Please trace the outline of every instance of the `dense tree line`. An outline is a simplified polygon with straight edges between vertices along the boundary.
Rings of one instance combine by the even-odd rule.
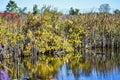
[[[60,56],[66,54],[64,53],[72,52],[76,53],[77,52],[82,48],[107,48],[105,47],[110,48],[119,47],[120,43],[119,37],[120,37],[119,31],[120,27],[120,17],[119,10],[116,10],[113,15],[113,13],[109,13],[110,8],[108,4],[101,5],[99,10],[102,12],[95,12],[80,14],[79,9],[75,9],[71,8],[69,12],[71,14],[64,14],[56,10],[49,7],[45,7],[45,6],[40,10],[39,10],[37,5],[33,5],[33,12],[25,12],[26,8],[20,9],[22,8],[18,8],[17,4],[14,1],[10,0],[10,1],[6,7],[6,10],[7,14],[3,13],[1,14],[0,21],[0,44],[2,45],[2,49],[1,53],[3,54],[8,53],[13,55],[14,57],[19,56],[28,56],[30,55],[35,56],[44,54],[46,55],[50,55],[54,56],[55,55]],[[12,17],[17,14],[18,14],[19,17]]]

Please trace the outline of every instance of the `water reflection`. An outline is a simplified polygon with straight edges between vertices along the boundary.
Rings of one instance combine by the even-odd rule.
[[[112,50],[102,50],[102,53],[101,50],[97,49],[98,50],[88,50],[90,51],[85,50],[84,53],[82,50],[82,57],[81,54],[69,55],[66,57],[60,58],[54,57],[56,58],[50,57],[46,57],[46,56],[34,58],[30,57],[32,58],[27,57],[27,58],[6,59],[4,59],[1,61],[0,62],[0,70],[3,70],[7,72],[9,76],[9,79],[12,80],[16,79],[23,80],[119,80],[120,78],[120,57],[119,50],[114,51]]]
[[[1,64],[0,66],[0,70],[6,70],[9,75],[9,79],[12,80],[16,79],[19,80],[30,80],[28,79],[33,80],[45,80],[52,79],[54,78],[55,80],[54,76],[57,71],[57,69],[58,69],[61,64],[62,66],[62,60],[58,58],[48,58],[44,56],[43,56],[41,60],[40,56],[38,60],[36,59],[32,60],[34,59],[27,57],[28,58],[19,59],[21,58],[14,59],[16,60],[10,59],[6,59],[2,60],[0,64]],[[1,74],[0,76],[1,78]]]
[[[91,51],[84,53],[84,58],[83,56],[84,61],[81,61],[79,57],[77,59],[77,57],[69,59],[68,63],[64,64],[63,66],[58,69],[58,72],[56,76],[58,79],[59,80],[119,80],[120,78],[120,58],[119,51],[108,50],[104,50],[104,55],[102,54],[97,54],[95,53],[99,53],[97,52],[102,53],[98,51],[102,51],[100,50],[91,50]]]

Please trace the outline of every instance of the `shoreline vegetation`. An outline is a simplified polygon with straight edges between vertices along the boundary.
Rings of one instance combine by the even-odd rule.
[[[63,56],[72,52],[73,53],[80,53],[78,52],[82,50],[80,49],[87,49],[87,50],[99,48],[104,49],[102,48],[113,49],[120,48],[120,31],[119,33],[120,27],[120,17],[119,10],[114,11],[114,13],[109,13],[110,8],[108,4],[105,4],[101,5],[99,10],[102,12],[97,12],[81,13],[80,14],[79,9],[76,9],[70,8],[69,14],[64,14],[60,12],[59,12],[55,9],[50,8],[52,7],[47,7],[45,6],[40,9],[42,10],[39,10],[37,5],[33,5],[33,12],[25,12],[26,8],[26,7],[22,9],[18,7],[16,3],[14,1],[10,0],[10,1],[6,7],[6,11],[4,12],[0,12],[0,55],[8,57],[15,57],[13,58],[19,57],[30,56],[37,57],[38,55],[55,56],[59,56],[57,57]],[[106,5],[106,7],[102,7],[105,6]]]
[[[94,68],[92,67],[95,66],[95,69],[104,74],[104,70],[108,71],[113,69],[115,66],[119,64],[119,60],[120,38],[120,10],[116,10],[112,13],[109,13],[110,9],[108,4],[102,4],[100,7],[100,12],[95,12],[81,13],[80,14],[79,9],[76,9],[70,8],[69,14],[64,14],[48,6],[48,7],[44,6],[39,10],[37,5],[33,5],[33,12],[25,12],[27,8],[25,6],[23,9],[18,7],[15,1],[10,0],[6,8],[5,12],[0,12],[0,70],[0,75],[2,71],[3,76],[7,76],[7,78],[12,79],[16,79],[21,78],[21,80],[26,79],[31,79],[35,80],[40,79],[44,79],[45,77],[45,80],[52,79],[56,74],[58,69],[62,67],[63,66],[68,66],[68,68],[75,69],[74,75],[78,76],[75,74],[79,69],[83,69],[83,72],[90,73],[89,69],[90,70]],[[113,54],[115,50],[117,54]]]
[[[51,10],[47,8],[46,8],[43,13],[39,14],[25,13],[27,14],[5,13],[1,13],[3,14],[0,19],[1,19],[0,34],[0,40],[1,54],[5,55],[8,54],[14,54],[14,56],[22,56],[29,55],[36,56],[39,54],[52,55],[52,56],[56,55],[58,56],[63,55],[68,52],[75,52],[73,53],[79,52],[80,49],[87,49],[104,48],[108,48],[113,49],[120,48],[120,31],[119,33],[120,27],[120,15],[116,14],[106,13],[89,13],[74,15],[67,15],[60,13],[55,10]]]

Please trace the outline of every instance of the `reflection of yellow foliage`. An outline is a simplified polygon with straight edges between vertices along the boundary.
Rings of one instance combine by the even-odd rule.
[[[37,63],[38,64],[31,64],[28,60],[24,60],[28,62],[27,63],[26,66],[27,64],[27,69],[28,69],[31,80],[33,77],[32,73],[33,74],[34,73],[41,77],[41,78],[45,79],[49,79],[53,77],[53,74],[58,68],[62,63],[61,59],[59,58],[49,58],[43,59],[46,57],[42,56],[44,57],[41,57]]]
[[[28,62],[27,61],[27,66],[28,70],[30,70],[32,66],[32,64]]]

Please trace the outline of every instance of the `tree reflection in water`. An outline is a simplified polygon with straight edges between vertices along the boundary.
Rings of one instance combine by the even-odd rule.
[[[83,56],[80,55],[82,54],[69,55],[66,56],[61,58],[55,57],[48,57],[44,56],[36,58],[28,58],[30,57],[24,58],[10,59],[6,59],[2,60],[0,64],[5,64],[6,68],[7,66],[7,70],[9,77],[9,79],[18,79],[25,80],[23,79],[38,80],[38,79],[45,80],[49,80],[47,79],[56,80],[119,80],[120,78],[120,57],[119,50],[115,51],[111,50],[102,50],[102,52],[104,51],[103,55],[102,53],[101,55],[101,50],[90,50],[83,53],[82,53]],[[0,70],[4,70],[2,66],[0,66]]]
[[[85,53],[82,54],[84,54],[84,58],[83,56],[82,59],[78,57],[76,57],[76,56],[69,59],[68,63],[64,64],[63,66],[58,69],[58,71],[57,76],[58,80],[119,80],[120,78],[120,55],[118,50],[115,51],[111,50],[104,50],[104,55],[102,54],[97,54],[98,52],[101,53],[101,50],[91,50]]]

